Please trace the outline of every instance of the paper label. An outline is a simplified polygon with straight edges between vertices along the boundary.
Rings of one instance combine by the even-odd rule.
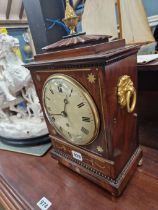
[[[83,160],[81,153],[74,151],[72,151],[73,158],[81,161]]]
[[[44,197],[37,203],[37,206],[42,210],[47,210],[52,204],[49,200]]]

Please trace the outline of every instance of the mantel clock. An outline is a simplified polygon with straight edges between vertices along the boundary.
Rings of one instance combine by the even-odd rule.
[[[72,34],[57,42],[44,48],[48,52],[35,56],[35,62],[27,65],[30,70],[44,113],[50,135],[53,145],[52,156],[64,165],[94,182],[107,190],[116,196],[120,195],[136,168],[142,157],[142,152],[139,146],[137,133],[137,112],[136,101],[137,79],[136,64],[137,60],[136,56],[138,49],[136,46],[125,46],[125,41],[121,40],[109,41],[109,36],[97,36],[93,35],[75,34],[75,27],[79,18],[75,14],[68,0],[66,2],[66,14],[63,20],[70,29]]]

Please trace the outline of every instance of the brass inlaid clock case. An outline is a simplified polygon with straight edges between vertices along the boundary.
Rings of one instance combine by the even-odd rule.
[[[43,110],[53,145],[52,156],[61,163],[96,183],[109,191],[114,195],[119,195],[122,191],[135,170],[142,156],[142,152],[138,143],[137,120],[136,94],[137,84],[136,59],[136,55],[138,48],[135,46],[125,46],[125,40],[118,40],[111,42],[108,41],[109,36],[90,36],[82,35],[78,37],[67,38],[45,48],[47,52],[35,57],[36,62],[26,65],[30,70]]]

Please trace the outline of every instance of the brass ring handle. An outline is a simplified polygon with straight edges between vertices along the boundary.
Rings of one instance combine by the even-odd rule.
[[[136,104],[136,93],[135,89],[132,91],[129,90],[127,93],[127,97],[126,99],[127,101],[127,109],[128,113],[130,113],[134,111]],[[132,104],[131,102],[131,98],[133,98]],[[131,107],[130,105],[131,103]]]
[[[126,108],[128,113],[130,113],[134,111],[136,104],[137,97],[136,94],[136,89],[135,89],[133,81],[132,81],[130,76],[126,75],[124,75],[120,77],[118,82],[117,87],[118,103],[120,104],[121,108]]]

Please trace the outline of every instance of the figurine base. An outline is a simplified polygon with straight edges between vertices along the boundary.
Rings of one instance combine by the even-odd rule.
[[[11,146],[22,147],[27,146],[25,147],[29,146],[33,146],[40,145],[44,144],[49,143],[51,142],[48,134],[46,135],[41,136],[37,137],[24,139],[19,139],[5,138],[1,136],[0,137],[0,141],[5,144]]]
[[[48,130],[44,120],[34,117],[28,118],[30,117],[22,118],[17,118],[16,116],[12,116],[8,119],[4,120],[0,120],[0,136],[7,139],[15,139],[19,140],[24,139],[29,139],[38,137],[43,136],[48,134]]]

